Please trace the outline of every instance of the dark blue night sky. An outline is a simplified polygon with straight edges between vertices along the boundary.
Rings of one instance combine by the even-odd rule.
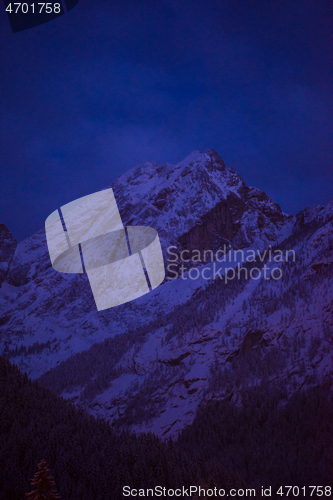
[[[235,168],[248,184],[262,189],[288,213],[294,213],[311,204],[325,204],[333,199],[332,178],[332,28],[333,2],[329,0],[82,0],[72,11],[56,20],[32,29],[13,34],[3,7],[0,13],[0,52],[1,56],[0,99],[0,221],[5,223],[19,241],[42,227],[47,216],[61,205],[107,186],[124,171],[148,160],[177,163],[194,150],[215,149],[227,164]]]

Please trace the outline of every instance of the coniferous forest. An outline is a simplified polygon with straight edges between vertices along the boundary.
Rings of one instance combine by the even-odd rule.
[[[30,481],[36,473],[37,466],[44,459],[48,465],[61,499],[67,500],[114,499],[123,498],[122,487],[128,485],[132,488],[152,488],[157,485],[173,488],[201,484],[213,484],[225,488],[258,488],[272,485],[275,492],[280,485],[331,485],[333,477],[333,402],[329,379],[318,387],[297,392],[285,405],[281,405],[282,389],[267,385],[251,389],[244,393],[242,407],[227,400],[206,402],[191,425],[182,432],[177,441],[164,442],[151,434],[136,435],[126,432],[118,432],[105,422],[94,418],[30,380],[5,358],[0,356],[0,500],[17,500],[25,498],[25,494],[31,491]],[[272,498],[282,498],[273,494]]]
[[[218,463],[201,460],[200,453],[185,453],[172,441],[166,443],[151,434],[142,434],[138,436],[124,432],[115,432],[108,423],[97,420],[41,387],[36,382],[32,382],[4,357],[0,357],[0,500],[17,500],[25,498],[25,494],[31,490],[30,480],[34,475],[41,460],[45,460],[49,466],[60,496],[65,500],[99,500],[123,498],[122,493],[123,486],[128,485],[132,488],[152,488],[157,485],[173,488],[185,485],[195,485],[202,478],[210,478],[214,472],[214,481],[238,485],[242,485],[242,480],[237,473],[227,470],[219,470]]]

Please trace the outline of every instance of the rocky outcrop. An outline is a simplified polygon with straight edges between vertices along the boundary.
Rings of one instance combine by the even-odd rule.
[[[9,267],[11,263],[17,246],[17,242],[8,229],[3,223],[0,223],[0,284],[6,279],[8,272]]]
[[[191,253],[195,249],[200,251],[209,250],[216,251],[230,245],[234,249],[246,248],[252,245],[261,249],[263,242],[274,244],[280,231],[290,219],[289,215],[284,214],[279,206],[270,200],[265,193],[257,189],[244,186],[239,189],[237,195],[232,192],[224,199],[219,202],[210,210],[187,232],[180,236],[178,241],[181,249],[188,249]]]
[[[251,331],[247,332],[244,338],[242,345],[242,351],[243,353],[259,345],[262,339],[264,333],[263,331],[255,330],[256,331]]]
[[[243,215],[245,207],[245,202],[243,198],[231,193],[223,200],[218,203],[199,220],[197,224],[179,238],[179,245],[181,250],[189,250],[190,254],[195,250],[202,252],[205,250],[211,250],[215,253],[219,249],[223,249],[225,244],[228,246],[233,243],[241,225],[241,219]]]

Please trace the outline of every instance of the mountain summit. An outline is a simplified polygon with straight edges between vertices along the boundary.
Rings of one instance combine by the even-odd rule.
[[[195,248],[202,250],[203,246],[215,251],[225,242],[236,248],[253,245],[262,248],[280,238],[286,231],[285,225],[293,219],[284,214],[279,207],[260,190],[247,187],[242,179],[231,167],[227,167],[214,150],[208,150],[204,153],[194,151],[177,165],[148,163],[131,170],[120,177],[112,185],[121,213],[124,224],[133,225],[146,224],[155,228],[159,233],[165,248],[171,242],[180,244],[183,248]]]

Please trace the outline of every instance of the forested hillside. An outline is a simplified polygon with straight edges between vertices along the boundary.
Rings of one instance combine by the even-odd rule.
[[[296,392],[288,401],[286,388],[270,382],[244,391],[242,401],[230,402],[231,397],[223,401],[208,401],[206,406],[200,409],[192,425],[182,432],[177,443],[183,451],[192,452],[199,450],[202,458],[207,461],[211,457],[218,461],[221,468],[232,468],[240,471],[248,488],[272,487],[272,491],[276,493],[281,485],[306,486],[332,486],[333,480],[333,408],[332,379],[328,378],[325,382],[317,386]],[[287,498],[280,495],[272,494],[272,498]],[[311,498],[306,493],[305,498]]]
[[[30,380],[4,358],[0,358],[0,500],[24,500],[26,492],[30,491],[29,481],[37,470],[37,464],[44,458],[49,465],[58,490],[63,500],[116,500],[122,498],[122,488],[126,485],[136,488],[152,488],[156,485],[171,488],[194,485],[203,478],[210,478],[213,470],[214,480],[217,484],[240,485],[241,481],[238,475],[221,469],[212,459],[201,461],[199,452],[183,453],[174,442],[164,443],[150,433],[137,436],[125,432],[115,433],[108,423],[93,418]]]
[[[280,485],[310,486],[315,485],[331,486],[333,478],[333,410],[332,381],[328,378],[324,383],[303,391],[299,390],[286,402],[286,389],[269,382],[245,391],[241,401],[232,401],[232,394],[223,401],[208,400],[200,409],[193,423],[181,433],[177,441],[163,442],[151,434],[136,435],[125,432],[118,433],[106,422],[94,418],[31,381],[6,359],[0,356],[0,500],[20,500],[30,489],[29,480],[34,474],[41,459],[49,464],[62,500],[121,499],[123,486],[128,485],[134,488],[152,488],[156,485],[172,488],[202,484],[217,485],[223,488],[255,488],[259,492],[261,486],[273,486],[272,498],[282,498],[275,493]]]

